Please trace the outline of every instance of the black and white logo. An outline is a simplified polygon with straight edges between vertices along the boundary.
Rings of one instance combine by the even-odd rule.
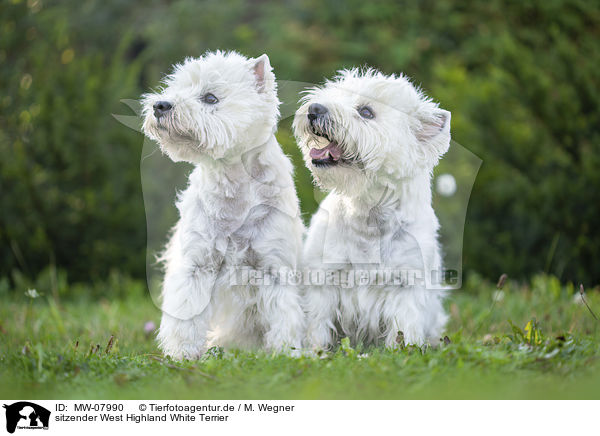
[[[6,410],[6,430],[10,433],[14,433],[16,429],[48,429],[50,416],[51,412],[45,408],[31,402],[22,401],[7,405],[2,405]]]

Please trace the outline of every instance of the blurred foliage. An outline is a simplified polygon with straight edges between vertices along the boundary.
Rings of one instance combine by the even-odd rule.
[[[551,272],[564,279],[600,283],[600,228],[597,224],[600,199],[600,132],[599,53],[600,11],[598,1],[558,0],[526,2],[493,0],[486,2],[318,0],[292,1],[149,1],[135,5],[123,0],[11,1],[0,4],[0,276],[15,270],[34,275],[49,265],[69,271],[69,281],[99,278],[115,267],[141,278],[145,264],[145,224],[139,170],[142,136],[116,122],[110,114],[124,112],[119,99],[134,98],[155,85],[171,64],[209,49],[236,49],[251,57],[267,51],[279,79],[318,83],[341,68],[368,63],[388,73],[404,71],[453,114],[453,138],[484,160],[471,198],[465,231],[464,268],[493,276],[503,271],[519,277],[540,271]],[[316,208],[313,190],[287,130],[279,135],[296,164],[299,193],[306,216]]]
[[[125,39],[105,54],[95,51],[85,52],[85,43],[72,33],[65,12],[58,8],[45,9],[40,2],[3,5],[0,42],[0,82],[2,86],[0,125],[0,192],[0,240],[1,268],[9,270],[17,268],[28,274],[35,274],[48,264],[65,268],[76,278],[99,278],[115,266],[141,275],[143,264],[138,259],[144,256],[143,204],[140,197],[139,176],[139,137],[133,131],[121,128],[109,115],[119,109],[119,99],[138,88],[139,66],[125,59],[125,52],[130,43]]]

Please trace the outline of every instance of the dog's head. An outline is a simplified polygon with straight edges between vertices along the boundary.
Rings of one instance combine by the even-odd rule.
[[[296,113],[293,126],[295,135],[302,150],[306,164],[323,188],[354,192],[368,187],[368,180],[398,180],[412,177],[424,171],[431,171],[448,148],[450,139],[450,113],[442,109],[428,98],[404,76],[387,76],[373,69],[362,71],[355,69],[341,71],[336,78],[308,91],[301,101],[302,105]]]
[[[273,73],[267,55],[254,59],[248,59],[235,52],[217,52],[208,52],[200,58],[189,58],[174,68],[174,72],[164,79],[162,88],[156,93],[146,94],[142,97],[143,113],[143,130],[146,135],[160,144],[161,148],[172,160],[196,163],[205,158],[219,159],[244,152],[246,148],[263,144],[274,132],[279,114],[275,77]]]

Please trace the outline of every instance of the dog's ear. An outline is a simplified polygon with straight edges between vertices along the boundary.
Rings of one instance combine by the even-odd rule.
[[[263,92],[267,89],[269,84],[272,80],[272,70],[268,56],[264,54],[254,60],[253,70],[256,80],[256,85],[259,92]]]
[[[436,166],[439,158],[445,154],[449,148],[450,144],[450,122],[451,114],[447,111],[436,107],[435,109],[427,111],[419,117],[421,124],[420,128],[415,133],[416,138],[420,144],[419,151],[423,159],[423,163],[428,166]]]
[[[431,114],[429,114],[425,117],[421,118],[421,128],[415,133],[418,140],[424,143],[428,143],[439,135],[444,132],[449,131],[450,127],[451,113],[443,109],[438,108]]]

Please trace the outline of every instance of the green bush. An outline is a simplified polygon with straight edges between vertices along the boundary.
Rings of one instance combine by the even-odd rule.
[[[474,188],[466,223],[464,255],[465,267],[495,278],[501,271],[517,277],[539,272],[551,272],[564,280],[599,283],[600,230],[597,225],[600,196],[600,114],[598,33],[600,12],[597,2],[574,0],[469,2],[465,4],[447,1],[425,2],[309,0],[290,2],[153,1],[133,6],[126,1],[52,2],[33,0],[3,4],[0,25],[0,151],[3,157],[0,161],[0,268],[6,273],[15,268],[34,274],[53,262],[78,280],[105,274],[115,266],[137,276],[143,276],[145,236],[139,172],[141,136],[116,122],[109,114],[125,112],[118,100],[135,97],[155,85],[172,63],[210,49],[236,49],[252,57],[267,51],[279,79],[318,82],[343,67],[370,64],[388,73],[404,71],[453,114],[453,138],[484,160]],[[306,216],[311,214],[316,206],[306,170],[297,165],[298,190]],[[286,151],[300,164],[296,150],[286,131],[281,133]]]
[[[0,67],[0,81],[3,85],[0,122],[0,192],[0,254],[2,271],[18,268],[33,276],[50,263],[67,270],[72,279],[91,279],[100,277],[116,266],[140,277],[144,272],[145,228],[139,176],[139,156],[141,145],[138,135],[121,125],[109,115],[120,110],[119,98],[137,93],[139,70],[135,62],[126,62],[124,52],[128,45],[126,40],[110,53],[82,54],[77,38],[70,34],[66,20],[59,14],[42,10],[36,13],[31,3],[4,6],[0,54],[4,59]]]

